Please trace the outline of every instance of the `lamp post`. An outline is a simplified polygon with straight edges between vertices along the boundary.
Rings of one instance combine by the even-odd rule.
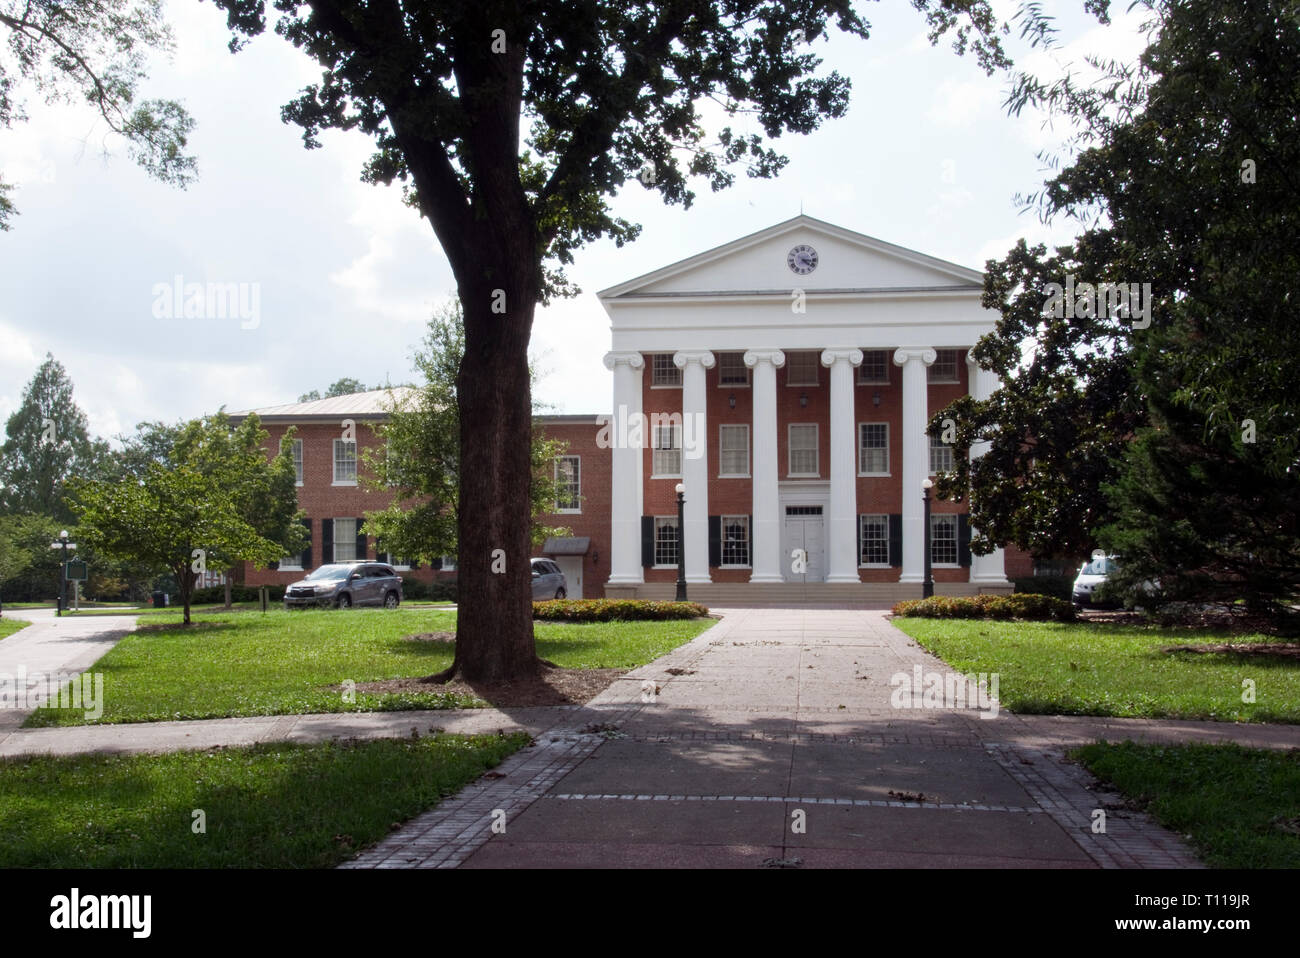
[[[69,532],[65,529],[60,531],[58,540],[51,543],[50,549],[62,549],[62,558],[60,582],[60,591],[57,601],[56,616],[61,616],[62,612],[66,605],[67,561],[69,549],[75,550],[76,544],[68,541]]]
[[[687,601],[687,588],[685,574],[684,543],[684,484],[678,483],[675,487],[678,511],[678,573],[676,587],[676,601]]]
[[[932,574],[931,521],[931,506],[930,491],[933,484],[931,479],[927,478],[922,482],[923,490],[924,560],[923,598],[931,598],[934,593],[934,585]]]

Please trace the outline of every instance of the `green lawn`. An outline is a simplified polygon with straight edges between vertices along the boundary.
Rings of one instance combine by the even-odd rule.
[[[1031,714],[1068,714],[1264,722],[1300,723],[1300,660],[1218,653],[1162,652],[1162,647],[1223,642],[1265,642],[1265,636],[1233,636],[1223,631],[1081,624],[894,618],[892,623],[960,672],[999,672],[999,698],[1004,709]],[[1254,703],[1243,703],[1243,679],[1254,680]]]
[[[16,632],[29,625],[31,623],[24,620],[5,617],[0,619],[0,640]]]
[[[1118,745],[1102,743],[1082,747],[1070,753],[1100,778],[1112,784],[1169,829],[1189,837],[1199,856],[1213,868],[1300,868],[1300,751],[1251,750],[1235,745],[1139,745],[1127,742]]]
[[[529,742],[526,734],[506,736],[451,736],[306,745],[272,744],[198,752],[127,756],[25,757],[0,762],[0,868],[319,868],[335,866],[386,835],[393,826],[427,810]],[[196,834],[194,810],[203,810],[206,832]]]
[[[331,689],[349,679],[356,683],[433,674],[452,664],[452,643],[407,641],[402,637],[411,633],[455,631],[455,613],[403,608],[397,610],[367,609],[224,614],[204,616],[186,630],[175,613],[168,622],[142,618],[145,630],[128,636],[91,668],[104,674],[104,723],[331,712],[475,707],[483,701],[438,690],[383,694],[355,693],[355,702],[347,702],[341,689]],[[631,668],[648,662],[687,641],[714,623],[711,619],[677,621],[585,624],[537,623],[538,655],[567,668]],[[83,710],[40,709],[27,719],[28,727],[85,724]]]

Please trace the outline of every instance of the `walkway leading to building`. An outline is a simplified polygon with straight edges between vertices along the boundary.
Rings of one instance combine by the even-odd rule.
[[[972,695],[959,707],[894,707],[895,675],[953,678],[951,670],[889,624],[880,610],[732,609],[716,626],[670,654],[625,676],[584,707],[303,715],[18,730],[24,711],[0,717],[0,756],[198,749],[273,741],[313,742],[339,737],[378,738],[442,731],[467,734],[525,730],[537,739],[490,774],[403,827],[344,867],[680,866],[801,867],[1197,867],[1182,841],[1095,786],[1089,774],[1062,759],[1065,747],[1092,741],[1236,742],[1253,747],[1300,748],[1300,726],[1011,715]],[[33,619],[35,624],[0,643],[0,671],[85,668],[132,626],[129,618]],[[1106,832],[1092,831],[1097,809],[1106,811]]]

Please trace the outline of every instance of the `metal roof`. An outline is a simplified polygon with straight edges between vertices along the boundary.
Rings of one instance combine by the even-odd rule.
[[[303,402],[258,408],[229,414],[232,420],[244,419],[250,413],[255,413],[262,419],[268,421],[306,420],[336,420],[340,418],[385,418],[393,403],[402,404],[418,392],[412,387],[398,386],[391,389],[380,389]]]

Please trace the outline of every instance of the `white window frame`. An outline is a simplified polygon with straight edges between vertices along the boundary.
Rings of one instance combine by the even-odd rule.
[[[557,457],[554,463],[554,477],[558,495],[561,480],[560,475],[561,463],[566,460],[573,460],[575,464],[574,471],[576,480],[571,498],[574,506],[561,508],[560,504],[561,500],[558,496],[555,502],[555,514],[581,514],[581,457],[577,455],[565,455]]]
[[[295,483],[296,487],[303,487],[305,471],[303,452],[303,438],[295,438],[291,440],[291,456],[294,462],[296,478]]]
[[[728,351],[717,353],[718,379],[718,387],[729,389],[748,389],[751,384],[750,368],[744,363],[744,352]],[[726,378],[729,373],[734,374],[735,370],[729,370],[725,368],[728,363],[739,361],[739,371],[743,378],[739,381],[730,381]]]
[[[942,439],[930,436],[928,465],[929,475],[936,476],[943,472],[952,472],[954,465],[953,445],[943,442]],[[940,469],[936,467],[936,453],[946,452],[948,463],[947,468]]]
[[[790,423],[787,427],[787,476],[793,478],[820,478],[820,437],[819,423]],[[812,450],[814,459],[815,471],[811,472],[794,472],[793,467],[793,458],[795,451],[793,436],[796,428],[812,428],[815,440]],[[805,452],[808,450],[799,450]]]
[[[820,383],[820,353],[815,350],[795,350],[786,352],[786,386],[799,388],[818,387]],[[796,364],[793,359],[801,356],[800,363],[804,361],[803,357],[811,357],[809,367],[812,371],[810,379],[801,381],[795,379]]]
[[[336,563],[365,561],[364,558],[358,559],[356,555],[356,543],[357,533],[355,517],[339,517],[331,520],[333,524],[332,551],[331,563]],[[338,522],[348,522],[351,527],[351,534],[340,538]],[[344,541],[348,543],[351,556],[339,557],[339,544]]]
[[[678,562],[664,563],[659,562],[659,528],[671,526],[676,530],[678,524],[677,515],[671,516],[654,516],[654,533],[653,556],[655,563],[651,568],[669,568],[674,569],[678,567]],[[680,557],[682,546],[682,541],[680,531],[678,528],[677,543],[677,553]]]
[[[719,425],[719,448],[718,455],[719,469],[718,478],[748,478],[750,474],[749,424],[734,424],[728,423]],[[725,460],[725,446],[723,438],[727,430],[743,430],[744,440],[744,472],[723,472],[723,464]]]
[[[277,571],[304,571],[303,567],[301,564],[302,556],[299,554],[295,556],[286,556],[280,560]]]
[[[355,440],[346,440],[335,438],[333,442],[333,477],[332,486],[357,486],[358,454],[357,444]],[[351,479],[339,479],[339,463],[348,461],[340,458],[340,446],[352,446],[352,466],[353,474]]]
[[[858,477],[891,477],[890,434],[890,424],[886,422],[859,422],[858,427]],[[868,471],[863,469],[864,461],[864,454],[867,449],[877,447],[866,447],[865,442],[866,426],[880,426],[884,428],[884,471]]]
[[[442,563],[441,568],[436,571],[451,572],[457,570],[456,556],[445,556],[441,556]]]
[[[950,348],[936,349],[936,361],[927,368],[927,384],[955,384],[960,383],[960,368],[962,349]],[[946,377],[940,378],[939,372],[947,366],[951,356],[952,370],[951,378]]]
[[[890,568],[889,557],[889,514],[863,514],[858,516],[860,541],[859,552],[859,568]],[[867,523],[869,519],[883,520],[884,538],[883,536],[885,558],[883,562],[868,562],[863,560],[863,552],[868,540],[866,533]],[[871,541],[882,541],[877,539]]]
[[[932,568],[960,568],[960,548],[959,544],[960,522],[957,514],[945,513],[931,516],[930,545]],[[952,541],[954,561],[950,562],[941,562],[934,560],[935,548],[940,541]],[[936,527],[941,523],[946,524],[950,521],[953,533],[951,539],[940,540],[936,533]]]
[[[650,353],[651,383],[651,389],[682,389],[683,382],[682,369],[674,365],[674,353]],[[660,372],[672,374],[666,378],[676,381],[660,382]]]
[[[682,478],[682,426],[676,424],[652,425],[652,479],[665,478]],[[667,464],[661,461],[661,454],[676,452],[676,464],[677,468],[675,472],[668,472],[660,471],[662,466]],[[670,430],[671,442],[670,446],[659,446],[663,434],[661,430]]]
[[[864,358],[863,363],[858,366],[856,382],[859,385],[890,385],[890,365],[889,350],[869,349],[863,350]],[[884,359],[883,368],[883,378],[877,379],[867,377],[867,357],[878,354]]]
[[[750,533],[750,521],[748,515],[722,515],[719,520],[721,537],[720,550],[720,568],[736,569],[752,567],[752,541]],[[744,540],[746,557],[750,560],[743,563],[728,563],[726,559],[728,538],[727,537],[727,527],[729,521],[734,522],[739,521],[744,524],[745,534]]]

